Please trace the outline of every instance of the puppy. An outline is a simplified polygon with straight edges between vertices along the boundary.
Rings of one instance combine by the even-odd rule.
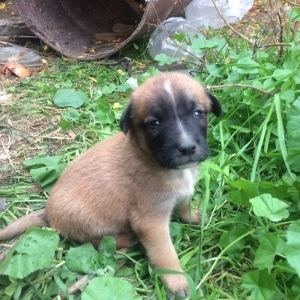
[[[208,146],[206,142],[209,112],[213,112],[216,116],[221,116],[222,112],[221,106],[217,99],[211,95],[196,81],[185,75],[178,73],[164,73],[149,79],[133,93],[120,121],[120,127],[122,132],[95,145],[71,163],[56,183],[52,189],[44,211],[28,215],[11,224],[0,232],[1,240],[34,226],[50,226],[65,237],[74,239],[83,243],[90,242],[96,247],[104,236],[110,235],[116,239],[117,247],[130,247],[141,241],[151,262],[156,268],[173,270],[183,272],[171,240],[169,230],[169,221],[174,208],[178,211],[179,216],[184,222],[199,223],[199,212],[189,212],[188,198],[193,194],[198,164],[208,157]],[[185,276],[176,274],[163,274],[162,278],[169,290],[184,297],[190,293]]]

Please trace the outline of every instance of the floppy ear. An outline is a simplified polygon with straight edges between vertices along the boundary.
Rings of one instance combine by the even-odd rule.
[[[131,128],[132,110],[132,105],[133,104],[129,103],[123,113],[119,122],[120,129],[126,134]]]
[[[211,109],[212,113],[218,117],[221,117],[223,112],[222,109],[221,105],[217,98],[212,95],[211,94],[207,92],[207,95],[210,100],[211,104]]]

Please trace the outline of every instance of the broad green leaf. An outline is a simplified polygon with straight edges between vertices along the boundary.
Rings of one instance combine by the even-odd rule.
[[[287,114],[287,147],[288,153],[287,162],[290,166],[292,170],[296,172],[300,172],[300,129],[299,131],[300,125],[300,97],[298,97],[294,102],[292,106],[288,109]]]
[[[41,186],[47,190],[48,192],[51,187],[51,186],[59,177],[65,168],[65,164],[60,162],[62,157],[63,156],[48,156],[44,157],[38,156],[34,158],[23,162],[24,165],[32,167],[30,170],[31,177],[32,176],[36,181],[40,182]]]
[[[74,248],[70,248],[66,256],[66,263],[69,269],[74,272],[88,274],[96,274],[99,269],[103,268],[103,266],[99,260],[99,253],[96,251],[91,243],[87,243]]]
[[[222,128],[223,129],[221,133],[221,126],[225,127],[224,126],[222,123],[220,123],[216,125],[213,129],[212,134],[213,132],[213,137],[218,141],[224,140],[223,141],[229,140],[227,139],[231,136],[230,135],[228,132],[224,132],[224,129]]]
[[[287,158],[287,162],[290,166],[292,170],[296,172],[300,172],[300,150],[298,151],[289,151],[288,154]],[[296,144],[300,144],[300,143],[294,143],[293,148],[295,145]]]
[[[295,99],[295,92],[291,90],[286,90],[280,93],[281,100],[282,99],[283,99],[287,101],[287,103],[292,103]]]
[[[37,156],[31,159],[23,161],[23,164],[27,166],[42,165],[51,167],[53,164],[57,164],[61,161],[62,157],[61,155],[57,156]]]
[[[263,83],[263,89],[265,89],[266,91],[270,91],[269,92],[274,90],[276,85],[276,81],[272,78],[267,78]]]
[[[50,264],[54,258],[55,251],[58,245],[59,237],[57,233],[53,231],[48,229],[36,228],[31,228],[33,229],[27,230],[23,238],[9,250],[4,261],[0,264],[0,274],[4,274],[9,276],[13,278],[17,278],[21,279],[24,278],[30,274],[35,271],[40,270],[50,265]]]
[[[111,237],[107,239],[102,240],[99,249],[103,250],[103,252],[99,252],[95,250],[91,243],[87,243],[75,248],[70,248],[66,256],[66,263],[68,267],[71,271],[79,273],[92,274],[105,274],[113,272],[113,269],[117,269],[117,264],[113,256],[113,251],[115,248],[115,241],[112,242]]]
[[[294,8],[293,6],[289,12],[289,16],[292,21],[300,21],[300,10],[299,8],[295,6]]]
[[[242,286],[246,288],[247,289],[252,290],[251,296],[251,300],[267,300],[274,299],[271,297],[274,297],[277,292],[275,280],[273,276],[269,274],[266,270],[256,270],[243,275],[242,280]]]
[[[266,233],[261,242],[256,252],[254,262],[257,267],[261,270],[266,269],[271,270],[273,266],[273,262],[276,254],[282,254],[284,247],[284,243],[277,233]]]
[[[103,95],[106,94],[111,94],[115,91],[116,87],[116,85],[114,84],[110,84],[105,86],[101,89],[101,91]]]
[[[222,70],[223,72],[224,66],[214,63],[207,63],[206,65],[207,71],[208,69],[209,74],[215,77],[223,77]]]
[[[33,178],[37,181],[40,182],[41,186],[44,187],[52,183],[58,179],[64,169],[64,165],[58,164],[60,165],[55,165],[52,167],[44,167],[33,169],[30,170],[30,173]]]
[[[79,112],[73,109],[72,110],[68,110],[67,112],[63,114],[63,117],[65,120],[74,122],[78,121],[81,115]]]
[[[251,182],[244,179],[240,179],[233,182],[230,182],[231,187],[233,187],[233,191],[231,191],[228,195],[230,199],[231,200],[235,203],[239,205],[243,205],[249,207],[251,206],[248,200],[258,195],[257,184]]]
[[[178,58],[174,58],[170,57],[165,54],[159,54],[157,55],[156,55],[154,59],[159,62],[158,65],[161,66],[165,65],[169,65],[175,62],[179,61],[179,59]]]
[[[275,77],[278,80],[286,79],[291,75],[292,71],[288,69],[278,69],[273,72],[274,79]]]
[[[274,197],[283,198],[285,198],[289,196],[288,189],[287,185],[276,185],[272,182],[266,181],[261,181],[258,186],[259,194],[270,194]]]
[[[134,287],[130,282],[114,277],[102,276],[104,277],[99,277],[93,278],[85,289],[82,295],[81,299],[84,300],[106,299],[109,300],[130,300],[128,299],[137,300],[143,300],[140,296],[135,295]]]
[[[294,102],[293,104],[287,112],[287,131],[289,136],[295,138],[300,137],[300,133],[299,129],[300,123],[300,97],[298,97]]]
[[[257,62],[250,58],[240,58],[237,63],[232,69],[237,71],[240,74],[255,74],[260,72],[260,66]]]
[[[220,244],[220,246],[224,248],[231,244],[233,245],[227,250],[227,253],[234,253],[234,252],[242,250],[244,248],[245,240],[243,239],[236,241],[237,239],[247,232],[248,231],[244,228],[234,228],[229,231],[225,231],[221,236],[219,244]]]
[[[115,119],[115,115],[113,111],[105,112],[104,112],[100,109],[95,112],[95,115],[100,123],[105,124],[110,124],[114,123]]]
[[[172,238],[175,237],[176,237],[180,236],[181,232],[181,227],[179,223],[177,222],[171,222],[170,225],[170,234]]]
[[[252,82],[252,86],[263,89],[263,85],[259,80],[255,80]]]
[[[101,241],[101,242],[99,245],[99,247],[98,252],[102,255],[106,256],[107,257],[111,256],[115,253],[116,249],[116,242],[114,238],[110,236],[105,236]]]
[[[179,32],[179,33],[172,34],[172,38],[176,40],[181,43],[185,42],[187,38],[186,39],[187,35],[184,33]]]
[[[98,250],[99,256],[99,260],[102,264],[104,266],[109,266],[114,269],[118,268],[117,267],[117,265],[115,257],[113,256],[116,250],[116,242],[114,238],[109,236],[105,236],[101,241]]]
[[[97,117],[98,121],[102,123],[103,124],[112,124],[115,120],[115,115],[108,100],[108,98],[104,97],[102,97],[99,101],[98,99],[96,106],[94,106],[95,112],[95,116]]]
[[[130,83],[125,82],[127,83],[124,83],[120,85],[116,86],[116,89],[120,92],[122,93],[127,91],[127,90],[131,88],[129,84]]]
[[[273,198],[272,195],[268,194],[263,194],[261,195],[251,199],[250,200],[253,206],[253,210],[256,215],[260,217],[265,217],[272,221],[277,222],[288,217],[289,213],[287,209],[288,205],[284,202],[276,198]]]
[[[59,107],[69,107],[77,108],[88,102],[88,98],[87,95],[80,91],[77,91],[73,89],[61,89],[56,92],[54,96],[54,103]]]
[[[209,49],[213,49],[217,48],[220,43],[222,43],[222,41],[221,40],[216,38],[208,39],[202,36],[199,37],[193,40],[193,42],[191,46],[191,49],[197,52],[202,52],[202,50]],[[223,44],[224,46],[224,41]]]
[[[72,285],[75,281],[82,277],[83,276],[79,274],[70,270],[65,263],[61,268],[60,271],[60,276],[61,278],[65,283],[68,286]]]
[[[12,296],[13,296],[15,292],[16,292],[20,285],[20,282],[18,281],[12,281],[12,283],[8,286],[7,286],[5,290],[5,294],[11,297]],[[9,299],[11,299],[10,297]]]
[[[291,266],[291,267],[295,269],[299,277],[300,277],[300,220],[296,221],[295,221],[288,227],[287,234],[287,241],[286,254],[285,252],[288,261]]]

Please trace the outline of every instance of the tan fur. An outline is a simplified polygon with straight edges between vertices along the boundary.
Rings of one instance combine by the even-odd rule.
[[[176,206],[182,220],[186,222],[199,223],[199,216],[197,212],[190,212],[187,204],[189,197],[193,194],[197,167],[179,170],[162,168],[153,157],[145,142],[145,138],[138,129],[134,132],[130,129],[126,135],[122,132],[95,145],[69,165],[52,189],[46,205],[46,215],[50,226],[64,236],[83,242],[92,242],[96,248],[101,240],[106,235],[113,236],[116,240],[118,248],[133,246],[139,239],[145,247],[150,260],[156,268],[169,269],[182,272],[179,261],[171,240],[169,230],[169,222],[172,211]],[[174,73],[160,75],[160,80],[154,79],[149,80],[133,93],[130,103],[136,107],[133,117],[134,126],[147,117],[149,100],[157,93],[167,94],[162,84],[167,80],[171,82],[173,93],[178,93],[182,90],[197,95],[197,99],[206,110],[211,111],[210,103],[202,86],[195,81],[183,75]],[[34,226],[43,226],[47,225],[46,221],[41,221],[45,215],[41,212],[20,219],[0,232],[0,240]],[[188,286],[184,276],[165,274],[162,278],[170,290],[180,295],[188,295]]]
[[[0,231],[0,240],[4,240],[9,238],[10,237],[20,233],[32,227],[37,226],[41,227],[44,226],[49,226],[48,222],[47,221],[45,211],[43,211],[45,210],[41,211],[24,216],[14,222],[5,228]]]

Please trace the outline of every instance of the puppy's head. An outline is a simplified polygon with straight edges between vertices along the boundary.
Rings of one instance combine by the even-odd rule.
[[[221,116],[222,112],[221,106],[218,100],[207,92],[197,81],[185,75],[178,73],[163,73],[149,79],[138,88],[132,95],[124,112],[120,121],[120,127],[125,134],[130,133],[130,137],[134,139],[138,147],[143,151],[153,156],[162,167],[172,169],[178,169],[191,167],[206,159],[208,155],[208,146],[206,142],[209,112],[213,112],[217,117]]]

